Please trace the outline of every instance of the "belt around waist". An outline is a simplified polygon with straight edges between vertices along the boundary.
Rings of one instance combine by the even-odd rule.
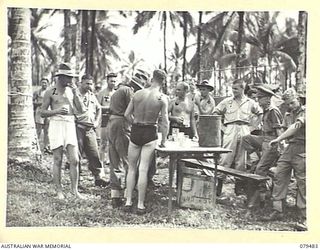
[[[76,126],[80,128],[85,130],[89,130],[93,128],[93,126],[84,125],[84,124],[77,123]]]
[[[141,127],[157,127],[157,124],[155,123],[133,123],[132,125],[138,126]]]
[[[235,121],[233,122],[226,123],[224,124],[225,126],[230,125],[249,125],[249,123],[248,122],[240,121]]]
[[[277,136],[276,132],[271,131],[269,132],[264,132],[263,130],[262,134],[265,136]]]
[[[120,115],[112,114],[110,115],[110,119],[115,118],[125,118],[124,115]]]

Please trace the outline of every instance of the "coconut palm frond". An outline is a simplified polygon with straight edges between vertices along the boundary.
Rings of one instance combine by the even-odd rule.
[[[231,23],[235,15],[235,12],[232,12],[228,19],[226,23],[221,30],[214,47],[212,53],[213,57],[215,57],[219,47],[220,49],[222,46],[223,41],[225,36],[226,36],[226,32],[228,31],[229,26]]]
[[[139,12],[135,19],[135,25],[133,27],[133,34],[137,34],[138,30],[143,27],[148,23],[150,22],[150,21],[154,16],[157,12],[155,11],[142,11],[144,12]]]

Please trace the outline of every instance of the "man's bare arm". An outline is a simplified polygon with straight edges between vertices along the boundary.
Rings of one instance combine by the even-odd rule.
[[[129,123],[132,124],[134,119],[132,113],[133,115],[133,99],[132,99],[129,104],[125,112],[124,116]]]
[[[194,111],[194,106],[190,114],[190,125],[192,132],[194,136],[194,137],[198,138],[198,136],[196,126],[195,116]]]
[[[79,91],[79,90],[73,82],[72,84],[68,86],[72,89],[73,97],[74,95],[73,102],[73,103],[76,109],[78,114],[84,113],[87,109],[87,108],[84,104],[82,100],[81,95]]]
[[[296,134],[297,132],[303,125],[301,121],[298,121],[291,125],[290,125],[288,129],[283,133],[275,139],[270,142],[269,145],[272,146],[277,143],[281,142],[281,141],[286,139]]]
[[[161,109],[161,134],[162,132],[161,146],[165,146],[164,145],[166,141],[169,129],[169,123],[168,106],[168,100],[167,98],[163,98],[163,101]]]
[[[95,120],[94,127],[96,128],[98,127],[101,120],[101,107],[97,99],[96,100],[96,111]]]

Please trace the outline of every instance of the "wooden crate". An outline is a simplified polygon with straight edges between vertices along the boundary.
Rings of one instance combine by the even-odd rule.
[[[198,169],[184,166],[185,165],[179,165],[178,183],[177,198],[177,202],[180,207],[183,207],[197,209],[213,209],[213,196],[214,178],[209,176],[205,175],[202,169]]]

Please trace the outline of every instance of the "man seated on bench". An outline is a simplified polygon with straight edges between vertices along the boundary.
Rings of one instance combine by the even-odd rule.
[[[252,153],[257,150],[261,151],[261,156],[254,173],[263,176],[267,176],[268,171],[273,165],[277,160],[279,156],[279,152],[278,147],[270,147],[269,144],[270,141],[278,137],[282,132],[281,128],[283,119],[282,115],[279,109],[271,104],[271,97],[275,95],[271,88],[267,85],[264,84],[256,87],[257,91],[256,97],[257,97],[259,104],[263,110],[262,125],[262,135],[254,135],[250,134],[242,137],[242,143],[243,147],[248,153]],[[250,186],[247,194],[248,196],[248,208],[253,209],[257,207],[258,201],[260,197],[260,205],[264,205],[266,194],[266,182],[261,182],[258,189],[254,185]]]

